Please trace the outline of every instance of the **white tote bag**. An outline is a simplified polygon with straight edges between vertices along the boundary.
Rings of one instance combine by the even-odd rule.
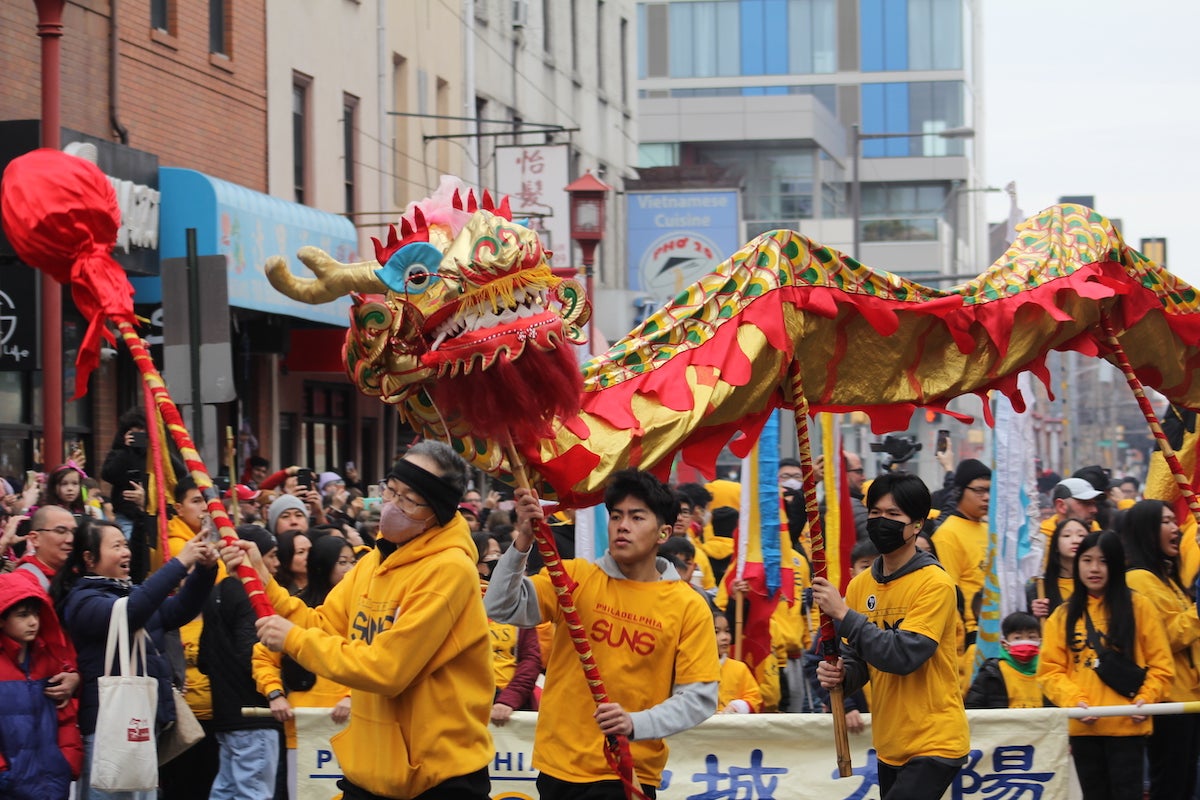
[[[113,606],[106,646],[104,676],[98,679],[99,703],[93,750],[90,783],[96,789],[107,791],[142,791],[155,789],[158,784],[158,764],[155,728],[158,694],[158,680],[148,674],[146,655],[146,632],[141,629],[130,639],[126,598],[121,598]],[[119,657],[120,675],[111,675],[114,652]]]

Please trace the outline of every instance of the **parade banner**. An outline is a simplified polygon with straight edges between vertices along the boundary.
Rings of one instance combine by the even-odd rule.
[[[854,767],[851,778],[838,779],[834,756],[832,718],[827,714],[716,715],[696,728],[669,738],[670,756],[658,797],[662,800],[792,800],[819,798],[823,800],[880,800],[875,753],[871,746],[870,715],[865,715],[867,730],[850,737]],[[968,710],[973,742],[968,761],[945,796],[946,800],[1016,800],[1069,800],[1070,771],[1067,744],[1067,711],[1060,709]],[[531,765],[536,712],[515,712],[505,727],[491,727],[497,753],[491,767],[492,797],[496,800],[536,800],[536,772]],[[337,728],[329,722],[328,710],[297,709],[299,800],[329,800],[337,794],[334,778],[338,768],[328,743],[328,734]],[[311,724],[322,726],[323,734],[307,730]]]
[[[334,723],[331,717],[332,708],[314,708],[294,707],[297,745],[296,758],[296,786],[292,796],[299,800],[330,800],[341,795],[336,783],[342,776],[341,768],[333,752],[330,739],[345,727],[345,723]]]

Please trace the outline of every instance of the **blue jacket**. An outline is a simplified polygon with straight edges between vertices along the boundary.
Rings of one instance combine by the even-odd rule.
[[[79,728],[85,736],[95,732],[98,704],[98,678],[103,676],[106,641],[113,604],[121,597],[129,596],[127,608],[131,634],[142,627],[150,634],[147,649],[149,673],[159,680],[157,727],[160,731],[175,719],[171,679],[172,672],[165,650],[165,633],[186,624],[199,614],[215,580],[216,569],[197,566],[190,575],[179,559],[172,559],[140,585],[91,575],[81,578],[65,598],[62,610],[62,622],[75,643],[82,682],[79,713]],[[168,596],[182,580],[184,585],[176,596]],[[119,665],[114,663],[113,674],[119,673]]]

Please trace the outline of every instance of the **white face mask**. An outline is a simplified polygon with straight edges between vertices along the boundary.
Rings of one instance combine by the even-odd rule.
[[[803,488],[803,484],[801,480],[790,478],[782,482],[781,486],[786,489],[793,492],[798,491]]]

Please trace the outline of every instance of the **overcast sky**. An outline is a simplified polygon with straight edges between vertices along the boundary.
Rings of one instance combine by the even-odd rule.
[[[1095,195],[1097,211],[1121,221],[1121,234],[1136,249],[1142,237],[1168,237],[1167,268],[1193,285],[1200,286],[1200,5],[1192,0],[983,0],[985,173],[990,186],[1016,181],[1019,205],[1028,217],[1065,195]],[[990,221],[1007,218],[1007,196],[987,195]]]

